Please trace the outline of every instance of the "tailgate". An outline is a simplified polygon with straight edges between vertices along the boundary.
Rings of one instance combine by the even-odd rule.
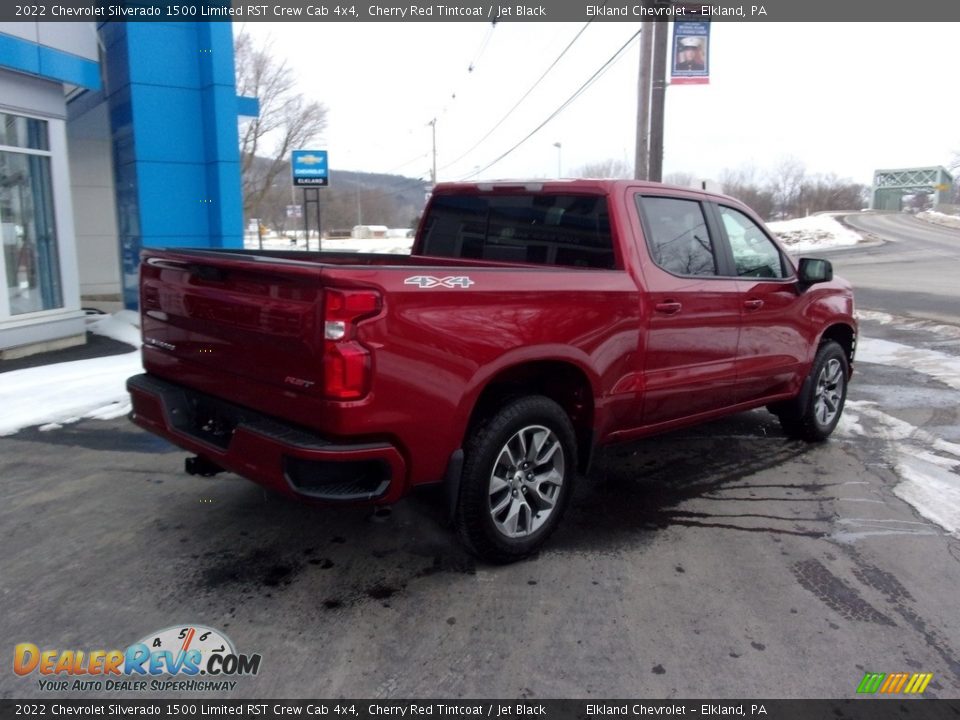
[[[322,385],[322,268],[319,264],[203,252],[148,251],[141,266],[140,288],[145,367],[149,372],[153,350],[204,369],[221,381],[230,376],[308,393],[319,392]]]

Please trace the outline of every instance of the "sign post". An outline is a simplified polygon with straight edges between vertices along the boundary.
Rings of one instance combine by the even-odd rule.
[[[293,150],[291,157],[292,180],[294,187],[303,187],[303,196],[305,237],[306,249],[309,250],[309,207],[312,203],[316,208],[316,218],[318,234],[318,250],[322,250],[319,188],[329,186],[328,154],[326,150]]]

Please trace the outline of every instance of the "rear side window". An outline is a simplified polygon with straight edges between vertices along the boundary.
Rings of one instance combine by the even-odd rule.
[[[516,195],[438,195],[433,199],[425,225],[422,254],[444,257],[470,258],[550,265],[611,269],[616,266],[606,198],[601,196],[520,194]]]
[[[707,227],[701,204],[696,201],[672,198],[637,196],[638,207],[645,222],[645,231],[649,250],[655,263],[667,272],[682,276],[713,276],[717,274],[716,255]]]

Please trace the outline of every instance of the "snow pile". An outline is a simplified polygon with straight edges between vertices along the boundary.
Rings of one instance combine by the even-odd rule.
[[[790,253],[795,254],[838,247],[854,245],[862,241],[861,235],[839,223],[833,215],[820,214],[797,219],[767,223],[767,227],[774,232]]]
[[[129,310],[124,310],[112,315],[107,314],[87,316],[87,330],[95,334],[107,337],[127,344],[137,348],[141,347],[140,319],[137,312]]]
[[[960,216],[943,213],[936,211],[926,211],[917,214],[917,218],[933,223],[946,226],[960,229]]]
[[[109,419],[126,415],[131,408],[125,385],[127,377],[143,372],[139,349],[120,355],[42,366],[0,374],[0,406],[5,410],[0,417],[0,435],[9,435],[27,427],[40,425],[42,430],[50,430],[84,418]],[[135,312],[123,311],[114,315],[90,316],[87,327],[91,332],[140,347],[140,334],[135,325],[140,322]]]

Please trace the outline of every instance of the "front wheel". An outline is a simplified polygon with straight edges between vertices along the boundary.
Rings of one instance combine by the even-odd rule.
[[[818,350],[809,376],[797,398],[778,405],[771,409],[777,414],[783,429],[788,436],[812,442],[823,441],[833,432],[839,422],[846,398],[849,369],[847,357],[840,345],[833,341],[824,341]]]
[[[576,444],[574,430],[569,417],[557,403],[543,396],[529,396],[510,402],[479,427],[467,444],[463,475],[455,522],[460,537],[471,550],[483,559],[500,563],[514,561],[530,554],[542,545],[557,526],[571,496],[576,468]]]

